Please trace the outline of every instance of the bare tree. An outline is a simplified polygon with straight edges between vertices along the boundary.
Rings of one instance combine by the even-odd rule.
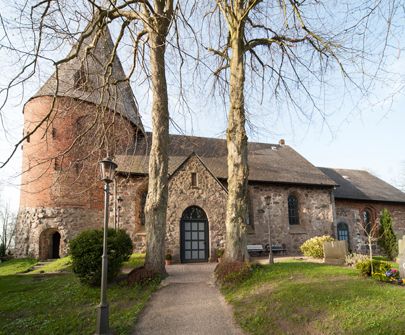
[[[246,196],[247,198],[248,164],[246,124],[248,123],[246,101],[254,101],[260,107],[264,101],[270,102],[270,113],[277,114],[275,102],[281,99],[290,111],[311,121],[317,112],[324,121],[329,114],[320,107],[328,83],[326,79],[336,77],[336,69],[340,74],[345,86],[359,90],[361,96],[367,94],[373,80],[377,79],[384,62],[388,40],[392,33],[392,20],[401,5],[395,1],[363,1],[360,5],[349,2],[328,2],[312,0],[297,1],[293,0],[267,1],[263,0],[214,0],[205,17],[206,25],[211,28],[205,41],[210,46],[206,48],[217,57],[216,67],[211,72],[218,78],[217,83],[229,89],[229,105],[227,135],[228,161],[228,195],[226,224],[227,240],[225,255],[229,260],[244,260],[246,256],[245,226],[247,215]],[[374,26],[378,20],[380,25]]]
[[[32,45],[31,49],[20,47],[11,39],[6,28],[3,46],[19,56],[22,67],[9,83],[0,93],[5,97],[3,106],[12,90],[18,86],[22,87],[38,73],[40,64],[48,61],[52,63],[56,71],[54,76],[55,88],[49,113],[36,123],[35,127],[24,134],[16,144],[13,152],[0,166],[6,165],[18,147],[42,128],[47,129],[42,136],[46,138],[52,123],[58,113],[57,100],[63,81],[59,76],[59,69],[79,56],[86,56],[94,52],[107,27],[114,26],[118,32],[105,64],[100,64],[104,75],[98,80],[99,101],[105,107],[96,113],[94,120],[90,120],[68,147],[56,155],[60,163],[80,142],[80,138],[86,134],[106,154],[115,154],[108,142],[108,131],[115,125],[108,112],[110,106],[114,107],[114,100],[110,91],[122,91],[121,83],[129,83],[131,75],[149,82],[152,95],[152,139],[149,163],[149,184],[146,208],[147,250],[145,265],[148,269],[158,273],[165,273],[164,263],[165,247],[168,169],[168,147],[169,113],[166,74],[165,54],[167,45],[166,41],[175,16],[176,1],[172,0],[128,1],[102,1],[101,4],[95,1],[46,1],[20,1],[16,5],[20,20],[17,30],[29,32],[33,38],[24,40],[24,46]],[[132,62],[128,76],[117,80],[111,80],[115,61],[119,48],[130,49]],[[70,40],[75,40],[75,48],[66,58],[51,57],[54,49],[59,50],[61,45]],[[88,90],[88,81],[79,78],[82,88]],[[100,136],[94,136],[94,128],[101,128]],[[3,27],[7,28],[7,21],[3,20]],[[82,67],[87,66],[82,60]],[[49,167],[41,174],[46,174]]]
[[[373,246],[375,246],[380,237],[379,232],[379,225],[377,220],[375,220],[371,221],[368,213],[369,212],[364,211],[362,214],[363,218],[358,223],[361,230],[366,236],[367,238],[367,245],[371,269],[371,274],[375,273],[374,272],[373,265]]]
[[[16,219],[16,215],[11,211],[9,205],[7,204],[0,207],[0,257],[4,256],[9,253],[11,253],[13,248],[15,236]]]

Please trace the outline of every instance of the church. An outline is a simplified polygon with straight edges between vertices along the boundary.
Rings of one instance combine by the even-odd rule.
[[[119,165],[110,196],[111,201],[110,226],[126,230],[133,242],[134,251],[144,252],[146,241],[144,209],[148,187],[148,161],[152,133],[145,132],[133,93],[118,57],[110,61],[110,56],[114,46],[109,32],[105,29],[92,49],[81,48],[69,62],[61,64],[57,71],[24,106],[24,135],[21,196],[16,233],[16,253],[18,257],[30,256],[42,259],[62,257],[67,254],[69,241],[85,229],[102,228],[103,206],[103,186],[98,173],[98,162],[108,154]],[[248,143],[249,179],[249,216],[246,227],[248,243],[266,245],[270,233],[273,245],[278,246],[288,255],[298,254],[300,245],[309,238],[326,234],[347,242],[352,252],[367,252],[367,231],[378,222],[381,211],[386,207],[393,217],[395,234],[402,236],[405,232],[405,194],[366,171],[316,167],[281,139],[277,144]],[[167,215],[166,249],[176,263],[216,261],[216,250],[225,246],[225,214],[227,191],[226,141],[222,139],[180,135],[171,135],[169,146],[169,193]],[[110,64],[111,74],[105,77],[106,64]],[[93,35],[83,41],[89,47]],[[71,55],[77,51],[74,45]]]

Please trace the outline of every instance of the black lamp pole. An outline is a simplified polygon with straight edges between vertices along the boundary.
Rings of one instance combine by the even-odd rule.
[[[109,328],[109,306],[107,300],[107,276],[108,270],[107,243],[108,231],[109,209],[109,184],[113,181],[116,167],[117,169],[117,164],[113,162],[110,158],[105,158],[100,162],[101,174],[101,178],[104,182],[104,210],[103,243],[102,266],[101,288],[100,303],[98,307],[96,335],[110,335],[112,334]]]

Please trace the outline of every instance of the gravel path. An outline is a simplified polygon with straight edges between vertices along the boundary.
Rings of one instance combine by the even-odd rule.
[[[162,283],[162,287],[154,294],[144,310],[141,314],[134,330],[133,335],[153,335],[157,334],[176,335],[243,335],[243,333],[238,326],[234,323],[231,308],[225,301],[223,297],[213,283],[213,271],[216,264],[210,263],[202,264],[179,264],[168,266],[167,271],[170,275]]]

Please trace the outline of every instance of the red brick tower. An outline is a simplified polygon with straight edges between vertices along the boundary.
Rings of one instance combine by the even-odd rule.
[[[59,257],[67,252],[67,242],[81,230],[101,226],[103,198],[102,184],[99,180],[98,163],[102,157],[129,153],[134,147],[136,138],[143,135],[143,127],[138,113],[133,94],[118,57],[108,66],[114,46],[109,32],[106,28],[91,48],[95,35],[93,34],[86,38],[75,58],[61,65],[38,92],[24,105],[24,134],[31,134],[23,145],[23,171],[19,214],[16,238],[16,256],[31,256],[43,259]],[[74,55],[78,49],[75,45],[69,55]]]

